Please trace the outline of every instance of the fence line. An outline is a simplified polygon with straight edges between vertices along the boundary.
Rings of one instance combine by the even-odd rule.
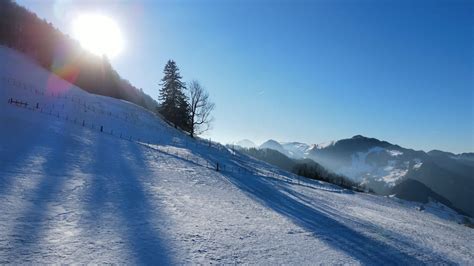
[[[49,93],[39,89],[30,84],[25,83],[19,80],[12,78],[3,77],[2,81],[10,85],[21,88],[31,94],[60,99],[69,100],[72,107],[80,110],[84,113],[91,112],[98,115],[111,117],[125,122],[129,126],[144,127],[158,131],[163,132],[163,126],[168,125],[164,123],[160,126],[144,122],[140,120],[140,116],[137,114],[138,110],[132,110],[128,108],[127,112],[123,111],[117,114],[95,105],[87,102],[79,93],[68,95],[64,93],[54,92]],[[98,132],[119,138],[119,139],[136,143],[152,149],[152,141],[135,137],[122,131],[116,131],[107,129],[102,125],[96,125],[93,123],[87,123],[85,119],[73,118],[68,115],[61,116],[61,111],[65,109],[65,101],[61,104],[55,103],[42,103],[36,102],[33,108],[27,101],[22,101],[17,99],[9,98],[8,103],[18,107],[22,107],[31,111],[37,111],[46,115],[55,116],[59,119],[63,119],[76,125],[90,128],[91,130],[100,129]],[[200,166],[219,171],[243,174],[252,174],[282,179],[290,183],[300,184],[300,176],[287,172],[286,175],[280,175],[274,171],[262,171],[256,168],[250,166],[246,167],[229,164],[223,164],[217,160],[211,161],[203,159],[205,163],[201,164],[198,156],[196,162],[189,158],[189,153],[181,154],[176,150],[174,155],[167,147],[167,152],[160,150],[159,151],[178,157],[184,160],[190,161]],[[196,138],[193,142],[184,141],[184,146],[193,145],[196,147],[199,145],[217,149],[221,151],[230,149],[235,156],[235,151],[234,147],[227,147],[210,139],[204,139]],[[176,146],[183,143],[177,138],[175,134],[172,138],[172,144]],[[153,118],[158,119],[152,116],[151,112],[141,112]],[[84,92],[84,96],[90,93]],[[254,171],[247,169],[251,167]],[[297,183],[293,182],[296,178]],[[78,122],[82,120],[82,123]]]
[[[116,114],[99,107],[97,107],[92,104],[87,104],[87,101],[81,98],[79,94],[70,95],[68,96],[65,92],[61,93],[57,92],[46,92],[37,88],[30,84],[25,83],[20,80],[15,79],[10,77],[3,77],[2,80],[9,85],[23,89],[27,92],[31,94],[41,95],[45,97],[53,97],[53,98],[69,100],[73,103],[75,107],[82,105],[84,112],[90,111],[102,115],[106,115],[129,122],[135,125],[139,125],[154,129],[159,131],[159,127],[151,125],[140,120],[140,116],[136,114],[137,110],[128,110],[128,112],[124,112],[121,114]],[[55,108],[54,102],[52,103],[50,108]],[[47,108],[49,104],[44,104],[43,108]],[[61,107],[64,109],[64,102]],[[151,116],[151,113],[147,113],[147,115]]]
[[[78,118],[70,118],[69,115],[62,115],[59,110],[56,111],[52,109],[46,110],[41,107],[37,104],[33,107],[26,101],[18,100],[20,99],[9,98],[8,103],[13,105],[17,107],[22,107],[25,109],[32,111],[37,111],[40,113],[58,118],[59,119],[63,119],[76,125],[88,128],[95,130],[96,129],[101,133],[102,133],[117,137],[120,139],[142,144],[144,143],[150,145],[157,141],[152,141],[148,139],[144,139],[140,137],[133,137],[132,135],[122,131],[114,131],[113,128],[107,130],[103,125],[99,125],[91,122],[89,123],[83,118],[81,123],[78,123]],[[176,135],[172,139],[172,144],[177,145],[181,143],[180,141],[176,139]],[[184,156],[178,152],[180,151],[175,151],[175,154],[174,154],[168,150],[168,154],[179,156],[177,157]],[[190,142],[185,141],[185,147],[187,147]],[[226,169],[225,165],[221,164],[219,165],[223,165],[222,169],[225,170]],[[213,147],[211,142],[209,142],[209,147]],[[199,143],[193,143],[197,146]],[[199,144],[203,145],[202,143]],[[216,165],[218,164],[214,163]]]
[[[93,130],[97,130],[97,132],[116,137],[122,140],[136,143],[148,148],[168,154],[193,163],[202,167],[215,170],[221,172],[226,172],[240,174],[251,174],[276,178],[283,179],[282,176],[272,171],[260,171],[253,167],[253,171],[248,169],[249,167],[240,166],[230,163],[229,165],[218,160],[211,160],[201,159],[198,157],[193,158],[189,156],[189,153],[182,153],[178,150],[170,151],[168,146],[166,150],[158,149],[158,142],[132,136],[132,135],[122,131],[115,131],[112,129],[107,129],[102,125],[97,125],[93,123],[89,123],[84,119],[78,123],[78,118],[73,118],[68,115],[61,115],[61,112],[52,104],[49,110],[45,109],[42,105],[40,106],[38,102],[32,107],[28,102],[13,98],[9,98],[8,103],[20,108],[20,107],[32,111],[36,111],[42,114],[53,116],[59,119],[63,119],[77,126],[81,126]],[[220,151],[228,149],[221,144],[210,140],[202,139],[194,139],[193,144],[196,148],[199,144],[204,147],[214,148]],[[172,144],[176,146],[182,142],[176,136],[172,136]],[[192,142],[185,141],[183,146],[188,147]],[[108,112],[111,117],[113,112]],[[290,181],[292,179],[287,178],[286,181]],[[63,106],[60,110],[64,109],[64,103]],[[153,147],[152,145],[157,145],[157,147]]]

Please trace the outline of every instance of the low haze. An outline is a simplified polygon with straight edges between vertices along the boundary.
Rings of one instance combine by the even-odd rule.
[[[12,265],[352,265],[472,265],[474,261],[474,174],[474,2],[453,0],[147,0],[0,0],[0,217],[0,265]]]
[[[185,80],[198,79],[210,93],[216,105],[214,127],[207,137],[226,143],[248,138],[259,144],[271,138],[283,141],[300,141],[308,143],[317,143],[349,137],[357,134],[389,140],[402,145],[424,150],[439,149],[454,152],[474,152],[474,76],[474,34],[472,30],[474,15],[473,1],[203,1],[34,1],[22,0],[18,3],[37,13],[63,31],[72,35],[72,18],[82,13],[100,13],[116,20],[123,34],[124,41],[122,54],[111,58],[111,62],[121,75],[156,99],[163,66],[169,58],[176,61]]]

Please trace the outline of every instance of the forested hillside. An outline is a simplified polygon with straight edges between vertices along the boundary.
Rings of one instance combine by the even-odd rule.
[[[122,99],[142,106],[150,110],[156,110],[157,104],[151,97],[135,87],[128,81],[122,78],[113,68],[107,58],[94,55],[81,48],[78,42],[58,30],[50,23],[37,17],[38,16],[10,0],[1,0],[0,5],[0,44],[17,50],[27,55],[44,68],[52,72],[67,81],[91,93]]]

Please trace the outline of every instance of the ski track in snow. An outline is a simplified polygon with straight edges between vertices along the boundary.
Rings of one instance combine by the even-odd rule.
[[[34,102],[38,99],[60,105],[67,100],[42,98],[34,93],[19,89],[4,78],[0,90],[0,122],[3,126],[0,134],[0,264],[55,263],[186,264],[233,263],[284,264],[473,264],[474,230],[431,213],[418,211],[413,203],[344,190],[334,185],[308,180],[298,180],[295,176],[243,155],[192,141],[133,105],[104,97],[90,95],[71,89],[63,93],[78,93],[83,100],[92,99],[111,112],[136,113],[134,120],[121,120],[89,112],[80,116],[97,124],[94,129],[38,112],[6,104],[10,96]],[[0,74],[39,84],[46,84],[45,79],[55,78],[9,50],[2,47],[0,55],[14,62],[11,69],[1,69]],[[101,124],[148,140],[152,145],[140,144],[99,132],[96,126]],[[217,161],[227,166],[247,170],[217,172],[206,163]],[[63,113],[73,117],[79,110],[70,102]]]

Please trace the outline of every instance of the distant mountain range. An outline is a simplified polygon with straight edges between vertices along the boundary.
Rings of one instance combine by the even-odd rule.
[[[290,157],[297,159],[307,158],[306,154],[310,147],[308,144],[297,142],[288,142],[282,144],[283,148],[287,151]]]
[[[307,158],[307,151],[309,150],[310,146],[307,144],[298,142],[294,142],[280,143],[274,140],[271,139],[261,144],[258,148],[261,149],[270,149],[278,151],[283,154],[291,158],[296,159],[300,159]]]
[[[384,195],[394,194],[398,197],[410,200],[421,198],[435,200],[464,213],[474,217],[474,206],[472,196],[474,189],[474,153],[455,154],[447,152],[435,150],[428,152],[413,150],[373,138],[358,135],[353,137],[323,144],[310,145],[297,142],[280,143],[274,140],[269,140],[260,145],[259,149],[273,149],[291,158],[298,159],[311,159],[337,174],[343,175],[360,184],[364,185],[379,194]],[[427,189],[420,189],[423,185]],[[414,195],[418,193],[426,196]]]
[[[240,141],[239,141],[235,143],[235,145],[245,148],[255,148],[257,145],[253,142],[247,139],[245,139]]]
[[[290,153],[278,142],[274,140],[271,139],[263,143],[259,146],[259,149],[268,149],[275,150],[289,157],[290,157]]]

